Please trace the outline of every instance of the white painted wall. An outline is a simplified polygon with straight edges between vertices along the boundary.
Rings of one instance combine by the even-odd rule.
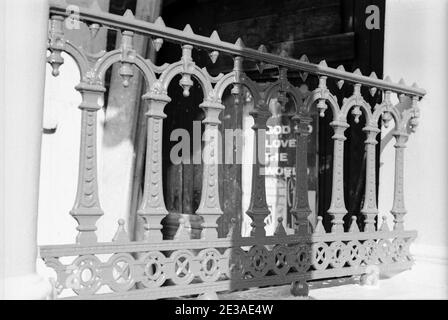
[[[418,230],[419,235],[413,250],[416,254],[446,259],[448,244],[447,196],[448,168],[447,122],[448,118],[447,64],[448,50],[448,0],[388,0],[386,4],[384,74],[390,76],[396,83],[402,76],[409,85],[416,80],[418,85],[426,90],[427,94],[420,103],[421,113],[420,125],[416,133],[410,137],[405,154],[405,203],[408,213],[405,217],[405,228]],[[387,146],[382,155],[382,165],[380,175],[379,209],[382,214],[389,212],[392,206],[393,190],[394,141],[393,140]]]

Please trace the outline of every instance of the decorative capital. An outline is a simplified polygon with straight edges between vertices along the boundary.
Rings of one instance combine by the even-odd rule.
[[[202,122],[206,124],[208,123],[211,124],[220,124],[219,115],[221,111],[225,109],[225,106],[220,103],[213,101],[207,100],[205,100],[198,106],[203,109],[205,113],[205,118]]]
[[[379,142],[376,139],[377,134],[381,132],[381,131],[379,128],[369,125],[361,129],[367,134],[367,138],[365,142],[366,144],[370,144],[375,145]]]
[[[81,103],[79,106],[80,110],[96,111],[102,108],[98,100],[103,95],[106,90],[102,85],[92,84],[82,82],[76,86],[75,89],[80,92],[83,98]]]
[[[405,132],[401,131],[395,131],[393,134],[396,140],[396,142],[394,146],[396,148],[406,148],[406,144],[408,140],[409,136],[409,134]]]
[[[348,127],[349,129],[349,124],[345,122],[339,121],[333,121],[329,124],[332,126],[334,130],[334,134],[331,139],[345,141],[346,139],[345,135],[344,137],[344,132]]]

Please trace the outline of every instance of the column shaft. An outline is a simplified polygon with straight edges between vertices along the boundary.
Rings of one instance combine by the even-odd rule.
[[[404,201],[404,151],[408,137],[408,135],[404,133],[397,133],[393,135],[396,137],[395,152],[395,169],[394,190],[394,194],[393,207],[391,212],[394,217],[394,230],[404,230],[404,215],[408,212],[405,208]]]
[[[196,212],[203,217],[204,221],[202,224],[203,229],[201,235],[202,239],[214,239],[218,237],[216,221],[222,213],[220,205],[218,173],[219,161],[219,123],[219,114],[225,107],[218,102],[205,101],[199,106],[205,110],[206,118],[202,121],[205,125],[204,133],[203,162],[203,174],[201,198],[200,204]]]
[[[367,138],[365,142],[366,154],[366,171],[365,190],[365,194],[364,205],[361,211],[365,218],[364,223],[364,232],[375,232],[375,217],[377,216],[378,212],[376,200],[376,170],[375,166],[376,160],[376,150],[375,150],[377,142],[375,137],[381,131],[377,128],[372,127],[368,127],[363,130],[367,132]]]
[[[350,126],[347,123],[334,121],[329,124],[333,127],[335,133],[332,137],[334,141],[333,160],[333,167],[332,190],[331,204],[329,209],[327,212],[333,217],[332,222],[332,227],[331,232],[341,233],[344,232],[344,223],[343,218],[347,211],[345,205],[344,194],[343,177],[344,155],[344,142],[346,139],[343,132]]]
[[[158,241],[162,240],[162,228],[161,221],[168,213],[165,205],[163,192],[162,169],[162,152],[163,130],[163,120],[166,116],[163,111],[165,106],[170,100],[169,96],[163,95],[155,97],[149,97],[149,101],[148,112],[146,113],[147,119],[147,143],[144,186],[144,193],[140,207],[137,212],[145,221],[144,230],[144,239],[148,241]]]
[[[0,19],[2,26],[0,33],[0,73],[2,79],[0,85],[0,128],[0,170],[2,170],[0,188],[0,215],[2,219],[0,246],[0,299],[43,299],[49,294],[51,286],[36,274],[37,242],[37,222],[41,144],[43,113],[48,16],[48,1],[5,0],[0,3]]]
[[[297,141],[296,152],[296,161],[295,165],[296,169],[296,181],[293,207],[291,211],[295,218],[295,234],[308,234],[310,231],[310,224],[307,217],[311,214],[311,210],[309,206],[308,195],[308,180],[307,163],[308,141],[309,132],[308,129],[308,125],[312,120],[311,118],[299,115],[299,116],[293,118],[297,126],[296,137]]]

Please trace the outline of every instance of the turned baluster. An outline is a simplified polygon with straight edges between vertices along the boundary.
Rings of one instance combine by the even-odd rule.
[[[265,165],[265,150],[266,132],[267,128],[266,123],[270,115],[266,102],[262,100],[256,102],[256,106],[252,112],[250,113],[254,119],[254,124],[252,128],[254,131],[254,162],[252,166],[252,180],[251,195],[249,207],[246,213],[252,220],[251,226],[252,226],[251,236],[259,238],[262,238],[266,236],[265,225],[264,221],[270,213],[267,205],[266,198],[265,177],[264,173]]]
[[[334,121],[329,124],[333,127],[334,133],[332,139],[334,140],[333,161],[332,191],[331,204],[327,212],[333,216],[331,232],[338,233],[344,232],[344,223],[343,218],[347,212],[345,205],[343,185],[344,148],[344,142],[346,139],[344,132],[349,126],[346,122],[338,121]]]
[[[407,212],[405,208],[404,201],[404,149],[406,148],[406,144],[409,135],[407,133],[398,131],[393,134],[396,140],[395,146],[395,167],[394,190],[394,194],[393,207],[391,213],[394,217],[394,230],[404,230],[404,221],[403,217]]]
[[[295,122],[297,129],[295,134],[297,142],[296,149],[296,160],[295,164],[296,170],[296,183],[294,192],[294,203],[291,211],[295,219],[295,234],[307,234],[311,232],[308,217],[311,213],[311,210],[309,206],[308,195],[308,183],[307,162],[307,158],[309,129],[309,125],[313,118],[300,114],[295,116],[291,119]]]
[[[218,173],[219,157],[218,151],[219,143],[219,129],[218,125],[220,124],[219,115],[224,108],[222,104],[212,101],[206,100],[199,106],[205,111],[205,118],[202,122],[205,126],[204,130],[203,165],[203,174],[201,198],[200,205],[196,212],[203,217],[204,221],[202,224],[203,229],[201,236],[204,239],[213,239],[218,237],[216,220],[223,214],[220,206]]]
[[[82,82],[75,89],[81,93],[82,101],[79,107],[82,113],[81,118],[81,134],[79,164],[78,181],[77,192],[74,206],[70,212],[72,216],[78,223],[77,229],[79,232],[76,238],[76,242],[80,244],[85,244],[97,242],[96,229],[97,231],[96,222],[103,214],[99,201],[98,192],[97,159],[97,111],[101,109],[99,102],[106,90],[102,85],[94,84],[90,84]]]
[[[148,102],[148,108],[146,113],[147,121],[147,143],[144,188],[143,198],[137,213],[144,221],[144,239],[147,241],[157,241],[162,240],[162,228],[161,221],[168,213],[165,205],[163,193],[162,168],[162,148],[163,120],[167,115],[163,112],[164,108],[171,100],[163,89],[161,84],[156,82],[152,87],[149,93],[144,95],[143,99]]]
[[[381,130],[371,125],[372,126],[366,126],[363,130],[367,133],[367,138],[365,142],[366,154],[366,171],[365,190],[365,194],[364,205],[361,212],[365,218],[364,223],[364,232],[375,232],[375,217],[377,216],[378,212],[376,200],[376,170],[375,166],[376,160],[376,150],[375,150],[377,142],[376,137]]]

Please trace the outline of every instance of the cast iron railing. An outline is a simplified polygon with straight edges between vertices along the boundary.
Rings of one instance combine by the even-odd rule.
[[[70,214],[78,222],[76,244],[41,246],[40,255],[57,274],[56,288],[61,295],[77,298],[160,298],[291,283],[294,288],[306,287],[306,280],[364,274],[370,265],[376,265],[383,270],[401,270],[410,268],[413,261],[408,249],[417,232],[404,230],[403,159],[408,133],[415,130],[419,113],[417,103],[426,93],[420,88],[377,78],[375,74],[363,76],[359,70],[352,73],[328,67],[324,60],[319,64],[309,63],[305,57],[298,60],[282,55],[268,54],[264,46],[257,50],[246,48],[240,39],[234,44],[221,41],[216,31],[209,37],[195,35],[188,24],[183,31],[166,27],[160,17],[153,23],[136,20],[129,10],[123,17],[103,12],[98,7],[79,8],[79,19],[93,30],[103,26],[116,29],[122,34],[121,46],[115,50],[94,55],[88,54],[64,38],[63,23],[68,14],[65,3],[55,1],[50,5],[49,59],[54,75],[58,75],[63,51],[73,57],[80,69],[81,81],[76,88],[82,95],[81,111],[82,115],[78,189],[74,206]],[[269,117],[268,100],[275,96],[281,102],[288,95],[294,100],[295,112],[291,119],[295,123],[297,144],[296,151],[296,185],[293,209],[295,234],[287,235],[280,218],[274,236],[266,236],[264,219],[270,214],[266,201],[264,162],[258,159],[253,163],[251,202],[246,214],[252,219],[252,232],[250,237],[242,237],[237,227],[231,228],[227,237],[218,239],[216,220],[223,214],[220,207],[217,158],[218,148],[219,114],[225,108],[221,100],[227,86],[232,86],[231,94],[239,96],[244,86],[249,91],[255,104],[251,114],[254,120],[254,154],[264,154],[264,130]],[[149,89],[142,97],[147,106],[147,144],[144,192],[138,215],[145,220],[144,240],[131,242],[121,219],[112,242],[97,242],[96,222],[103,215],[98,194],[96,138],[97,111],[101,109],[99,102],[106,90],[104,84],[105,73],[115,63],[121,63],[120,71],[125,87],[133,75],[133,65],[140,70]],[[206,113],[203,122],[205,133],[203,175],[201,199],[197,213],[203,218],[201,239],[190,239],[185,220],[181,219],[179,228],[173,240],[162,240],[161,221],[168,213],[164,203],[162,171],[162,127],[165,116],[164,108],[171,100],[166,90],[176,75],[182,75],[179,84],[187,97],[195,77],[202,87],[204,100],[199,106]],[[315,226],[310,224],[307,179],[307,148],[311,108],[317,108],[322,117],[329,107],[333,115],[334,145],[331,205],[327,212],[332,218],[330,232],[326,233],[320,216]],[[366,178],[364,203],[361,213],[365,217],[360,230],[355,216],[348,231],[344,231],[344,217],[347,213],[344,201],[343,175],[345,130],[349,127],[347,118],[351,113],[357,123],[360,117],[365,117]],[[378,229],[375,222],[378,213],[376,195],[376,138],[382,124],[386,125],[393,117],[395,124],[395,188],[393,205],[394,227],[391,231],[384,220]],[[132,45],[134,33],[150,37],[157,50],[166,41],[177,43],[182,48],[179,62],[158,66],[136,53]],[[213,62],[222,54],[231,55],[234,61],[233,71],[213,77],[203,68],[198,67],[192,58],[192,49],[208,51]],[[264,65],[276,66],[279,71],[279,79],[263,89],[242,71],[242,59],[256,60],[262,70]],[[288,69],[318,78],[318,86],[306,95],[287,80]],[[326,85],[331,78],[340,87],[345,83],[353,87],[353,94],[340,104]],[[383,101],[372,108],[366,101],[360,91],[363,86],[373,95],[380,92]],[[71,263],[60,262],[61,257],[72,257]],[[399,96],[399,103],[393,105],[391,95]]]

